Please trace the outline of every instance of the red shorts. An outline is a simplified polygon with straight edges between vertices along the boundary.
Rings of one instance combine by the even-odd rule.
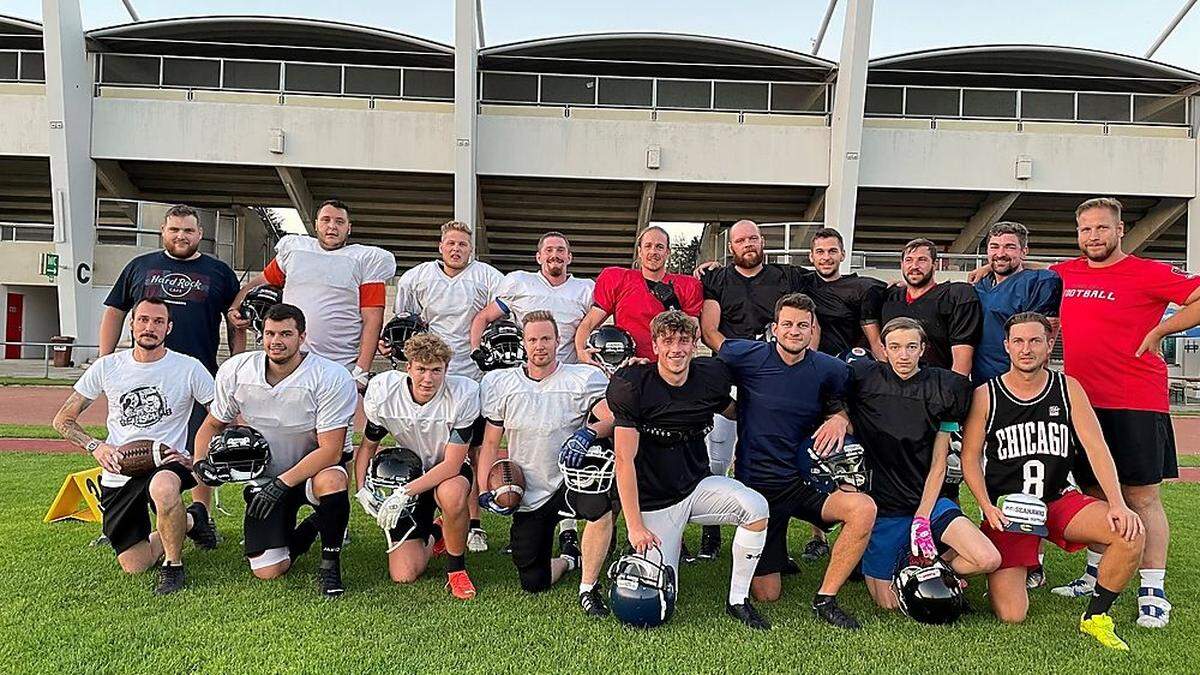
[[[981,523],[980,529],[996,547],[1002,557],[999,569],[1018,567],[1036,567],[1039,563],[1038,556],[1040,538],[1034,535],[994,530],[986,520]],[[1086,547],[1085,543],[1068,541],[1065,537],[1065,529],[1071,521],[1083,508],[1098,500],[1074,490],[1068,490],[1058,498],[1048,503],[1047,523],[1048,534],[1046,538],[1060,548],[1068,552],[1074,552]]]

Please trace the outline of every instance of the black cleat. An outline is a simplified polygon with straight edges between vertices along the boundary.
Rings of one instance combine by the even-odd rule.
[[[340,573],[340,565],[339,561],[333,560],[322,560],[319,568],[317,572],[317,583],[319,591],[327,598],[337,598],[344,594],[345,590]]]
[[[746,602],[736,605],[726,604],[726,613],[730,616],[744,624],[750,628],[758,630],[769,630],[771,626],[768,620],[760,614],[747,598]]]
[[[157,595],[166,595],[174,593],[184,588],[186,577],[184,565],[180,564],[178,565],[164,565],[159,568],[158,578],[154,593]]]
[[[186,508],[187,513],[192,516],[193,524],[191,529],[187,531],[186,536],[193,541],[196,547],[202,550],[213,550],[217,548],[219,540],[214,521],[210,519],[207,509],[202,502],[194,502]]]
[[[714,560],[719,556],[721,548],[721,531],[719,526],[703,526],[700,549],[696,557],[700,560]]]
[[[511,543],[504,547],[501,552],[502,555],[511,556],[512,554],[512,548]]]
[[[578,533],[574,530],[564,530],[558,535],[559,551],[560,555],[571,557],[577,559],[581,559],[581,551],[579,545]]]
[[[598,618],[602,618],[608,616],[610,612],[604,601],[602,593],[598,584],[590,590],[579,594],[579,601],[585,615],[589,617]]]
[[[793,575],[798,574],[802,571],[799,565],[792,557],[788,557],[784,563],[780,572],[783,575]]]
[[[837,602],[836,598],[830,598],[822,603],[814,603],[812,607],[816,616],[830,625],[840,628],[852,630],[856,630],[861,627],[857,619],[843,610]]]
[[[830,555],[830,547],[826,541],[814,538],[808,541],[802,550],[801,557],[805,562],[814,562]]]
[[[686,543],[681,542],[680,558],[683,563],[690,564],[697,562],[697,557],[691,553]]]

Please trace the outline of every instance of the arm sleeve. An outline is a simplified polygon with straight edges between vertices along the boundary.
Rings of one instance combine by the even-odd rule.
[[[1183,305],[1194,290],[1200,286],[1200,276],[1191,274],[1179,268],[1162,263],[1156,263],[1150,267],[1152,274],[1147,287],[1152,289],[1165,301],[1179,305]]]
[[[738,368],[745,360],[747,356],[753,349],[757,341],[738,339],[728,339],[723,342],[717,354],[718,358],[727,365],[729,370],[733,372],[735,376]]]
[[[215,395],[215,384],[212,375],[196,360],[192,365],[191,385],[192,397],[196,402],[206,406],[211,404]]]
[[[501,308],[507,314],[511,313],[511,307],[519,292],[519,286],[514,272],[504,276],[500,282],[495,287],[492,298]]]
[[[791,292],[799,292],[811,295],[814,289],[814,284],[816,280],[816,272],[807,268],[796,265],[786,265],[788,284]]]
[[[419,313],[421,309],[415,291],[416,278],[418,267],[413,267],[401,275],[397,283],[394,312],[397,316],[412,312]]]
[[[358,396],[356,386],[348,371],[340,368],[337,377],[328,378],[319,392],[317,402],[316,431],[320,433],[345,427],[352,427]]]
[[[943,299],[943,314],[947,317],[949,338],[951,346],[962,345],[978,346],[982,335],[982,309],[974,288],[966,283],[956,283],[954,292],[946,294]]]
[[[603,372],[595,368],[589,368],[589,372],[584,383],[584,395],[579,399],[583,407],[579,412],[587,414],[601,398],[605,397],[607,388],[609,383]]]
[[[386,303],[386,281],[395,276],[396,270],[396,263],[394,255],[382,249],[371,247],[362,261],[361,278],[359,290],[359,307],[384,307]]]
[[[943,379],[943,401],[944,409],[938,417],[941,423],[949,423],[960,424],[965,420],[970,404],[972,396],[972,387],[969,379],[963,376],[948,370],[942,371]]]
[[[494,371],[486,374],[480,383],[480,404],[482,416],[491,421],[499,423],[503,421],[505,417],[503,403],[504,399],[499,390],[498,381],[498,374],[502,371]]]
[[[264,268],[263,275],[267,282],[272,285],[281,287],[285,285],[286,276],[279,261],[279,257],[276,257]]]
[[[231,306],[240,290],[240,282],[235,272],[226,264],[222,262],[222,274],[225,278],[225,295],[220,299],[219,303],[223,308],[227,308]]]
[[[621,278],[621,269],[614,267],[604,268],[596,280],[593,292],[593,304],[608,313],[614,314],[620,291],[619,286]]]
[[[634,384],[627,379],[628,372],[617,371],[609,382],[606,391],[606,400],[614,416],[616,426],[638,429],[640,414],[637,408]]]
[[[832,364],[830,375],[826,377],[824,390],[822,394],[822,402],[824,414],[829,415],[843,411],[847,409],[847,398],[851,373],[849,365],[838,363]]]
[[[126,312],[131,309],[135,301],[132,290],[132,284],[133,270],[137,264],[136,258],[125,265],[112,288],[104,301],[104,305]]]
[[[369,381],[363,396],[363,408],[364,416],[368,422],[382,427],[383,423],[379,409],[384,395],[385,381],[390,380],[389,373],[382,373]]]
[[[873,279],[869,279],[869,283],[865,284],[860,302],[857,308],[858,317],[861,324],[881,323],[880,317],[884,291],[886,285]]]
[[[458,429],[470,428],[481,415],[480,385],[472,380],[467,380],[460,403],[456,408],[453,428]]]
[[[84,372],[72,388],[82,396],[93,401],[99,398],[103,393],[104,370],[109,359],[105,356],[95,362],[88,368]]]
[[[722,295],[725,275],[720,273],[715,269],[710,269],[704,273],[700,280],[703,292],[703,299],[708,300],[713,300],[719,303]]]
[[[682,310],[691,317],[699,317],[703,304],[704,298],[704,294],[701,283],[697,280],[689,276],[684,276],[676,285]]]
[[[214,418],[224,423],[231,423],[240,411],[233,396],[235,386],[234,377],[236,363],[227,360],[225,367],[219,368],[215,381],[214,397],[209,409]]]
[[[1031,290],[1032,309],[1048,317],[1058,317],[1062,290],[1062,280],[1057,274],[1048,270],[1042,270]]]

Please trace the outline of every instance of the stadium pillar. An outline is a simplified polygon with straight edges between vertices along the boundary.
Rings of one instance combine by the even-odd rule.
[[[78,343],[95,344],[98,334],[98,322],[91,307],[98,305],[92,282],[94,271],[96,167],[90,155],[91,131],[92,80],[82,26],[79,0],[43,0],[44,50],[54,237],[60,272],[57,278],[60,334],[76,337]]]
[[[476,136],[477,132],[477,55],[476,26],[477,6],[475,0],[454,0],[455,20],[455,90],[454,113],[455,134],[454,189],[454,216],[456,220],[466,223],[472,227],[472,244],[475,249],[478,235],[477,218]]]
[[[873,0],[849,0],[846,5],[844,28],[831,124],[831,142],[829,184],[825,194],[825,225],[840,230],[845,242],[846,259],[842,271],[849,271],[854,244],[855,221],[866,88],[867,66],[870,44]]]
[[[1200,148],[1197,149],[1195,164],[1195,187],[1194,196],[1187,201],[1186,248],[1186,269],[1194,274],[1200,271]],[[1196,101],[1194,99],[1190,107],[1191,115],[1190,123],[1193,140],[1200,134],[1200,105],[1195,105]]]

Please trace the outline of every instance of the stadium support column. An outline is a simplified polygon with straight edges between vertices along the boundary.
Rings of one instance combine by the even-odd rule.
[[[832,117],[829,184],[825,194],[825,225],[840,230],[845,241],[846,260],[843,264],[843,271],[849,271],[854,244],[855,221],[866,88],[867,66],[870,44],[873,0],[849,0],[846,4],[844,28]]]
[[[1195,190],[1191,199],[1187,201],[1186,248],[1186,269],[1193,273],[1200,272],[1200,147],[1198,145],[1195,162]],[[1196,139],[1200,133],[1200,98],[1192,99],[1190,107],[1192,139]]]
[[[454,171],[454,219],[467,223],[472,228],[473,248],[479,248],[474,240],[478,237],[476,157],[477,147],[477,61],[476,20],[477,6],[475,0],[455,0],[455,91],[454,114],[455,138]]]
[[[90,155],[91,139],[92,78],[87,58],[79,0],[43,0],[45,70],[51,178],[51,195],[55,229],[54,235],[60,270],[57,280],[60,334],[75,336],[79,343],[95,344],[99,324],[92,308],[98,304],[92,282],[94,270],[96,168]]]

